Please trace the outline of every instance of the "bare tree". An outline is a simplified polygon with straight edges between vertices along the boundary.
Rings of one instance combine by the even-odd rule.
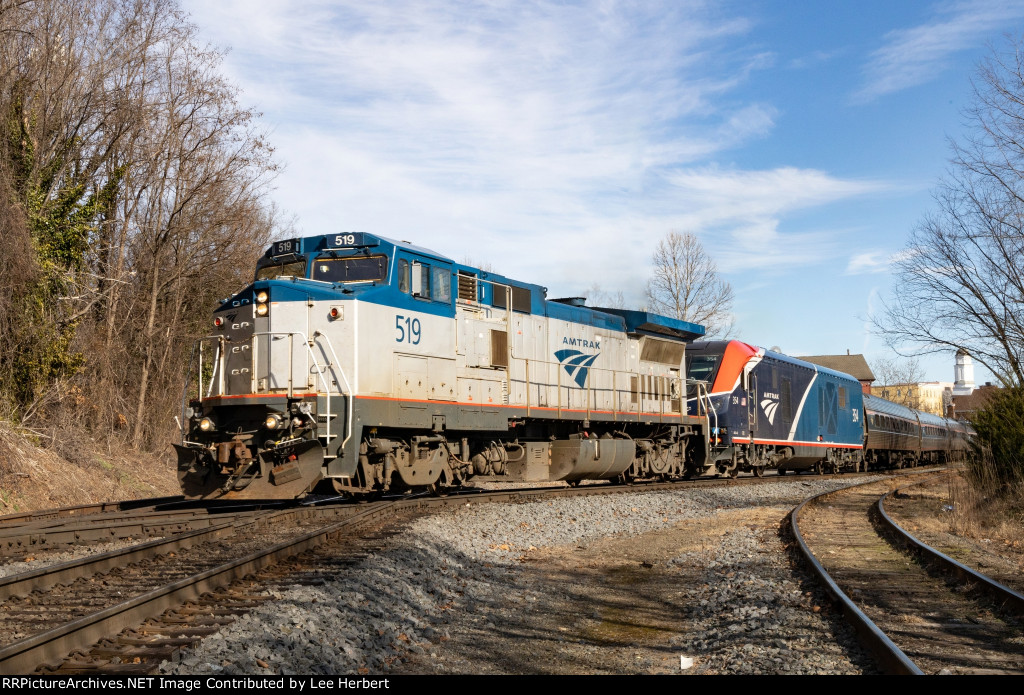
[[[719,277],[716,263],[705,251],[697,237],[690,232],[682,233],[672,231],[658,242],[653,258],[653,273],[647,284],[646,294],[651,310],[665,315],[705,326],[709,337],[726,335],[732,328],[731,312],[733,300],[733,292],[731,286]]]
[[[156,449],[171,435],[171,416],[179,395],[187,348],[194,338],[205,333],[214,300],[251,279],[254,262],[278,227],[277,211],[265,201],[268,183],[275,170],[271,149],[258,125],[258,114],[238,104],[238,90],[220,75],[221,53],[204,45],[176,0],[0,0],[0,173],[0,229],[6,247],[0,261],[0,327],[0,412],[37,426],[53,422],[67,400],[70,421],[103,437],[117,436],[141,448]]]
[[[920,407],[920,397],[918,385],[924,378],[924,372],[916,358],[911,357],[903,359],[893,358],[879,358],[871,362],[871,370],[876,378],[873,388],[881,388],[881,397],[894,402],[916,409]]]
[[[590,306],[622,309],[626,309],[626,302],[622,291],[620,290],[614,292],[606,291],[601,288],[600,284],[595,282],[588,288],[582,291],[580,295],[587,298]]]
[[[893,299],[873,321],[892,346],[924,352],[951,352],[962,347],[1006,385],[1024,384],[1024,46],[1019,40],[1009,40],[1005,52],[995,51],[979,70],[975,81],[973,105],[964,113],[970,130],[961,141],[952,143],[953,156],[947,178],[934,195],[937,209],[919,224],[894,266],[896,277]]]

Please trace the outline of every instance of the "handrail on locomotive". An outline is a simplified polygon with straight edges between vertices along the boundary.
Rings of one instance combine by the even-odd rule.
[[[312,341],[301,331],[266,331],[253,333],[249,341],[251,345],[251,393],[256,394],[261,392],[257,371],[259,338],[264,335],[272,340],[276,337],[289,338],[287,397],[294,398],[294,359],[295,337],[300,337],[313,363],[310,373],[316,372],[322,385],[325,399],[326,432],[323,436],[328,441],[337,436],[331,433],[332,416],[331,405],[332,389],[323,374],[329,369],[334,373],[333,383],[338,387],[337,394],[342,400],[345,412],[344,423],[345,427],[343,445],[348,443],[352,433],[353,408],[351,404],[353,391],[329,337],[320,331],[314,332]],[[224,383],[226,350],[222,349],[228,340],[223,336],[208,335],[194,341],[186,377],[182,401],[181,422],[187,421],[186,411],[192,376],[192,369],[198,353],[198,398],[204,398],[202,386],[203,366],[203,348],[207,341],[216,341],[217,347],[213,360],[214,366],[210,374],[210,381],[205,397],[212,397],[215,377],[218,385],[217,396],[225,393]],[[333,359],[321,366],[314,349],[322,337]],[[182,445],[187,445],[186,431],[182,429]],[[346,388],[341,390],[341,383]]]

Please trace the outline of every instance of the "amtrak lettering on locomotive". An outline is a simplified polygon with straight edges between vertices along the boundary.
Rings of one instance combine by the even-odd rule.
[[[196,344],[182,411],[186,424],[179,450],[179,476],[187,496],[298,497],[325,483],[342,492],[364,494],[399,489],[455,487],[471,477],[529,481],[673,477],[704,471],[709,445],[706,413],[687,413],[684,362],[687,343],[704,335],[701,326],[641,311],[589,308],[577,299],[547,300],[546,289],[460,264],[424,248],[369,234],[354,233],[294,239],[275,243],[259,262],[254,282],[215,310],[211,334]]]

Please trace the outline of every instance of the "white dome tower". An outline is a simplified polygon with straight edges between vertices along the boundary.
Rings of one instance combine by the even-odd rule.
[[[975,390],[974,373],[972,360],[967,351],[961,348],[956,352],[955,380],[953,391],[953,396],[964,396],[969,395]]]

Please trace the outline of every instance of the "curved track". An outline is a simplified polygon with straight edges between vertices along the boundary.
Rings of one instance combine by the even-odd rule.
[[[901,531],[902,542],[894,545],[884,538],[885,526],[878,511],[877,501],[891,490],[892,482],[865,484],[810,499],[792,513],[793,531],[806,558],[858,631],[866,647],[877,655],[881,668],[891,673],[994,673],[1013,674],[1024,673],[1024,646],[1021,642],[1022,625],[1006,600],[994,601],[954,575],[931,571],[901,549],[904,542],[926,553],[912,536]]]

